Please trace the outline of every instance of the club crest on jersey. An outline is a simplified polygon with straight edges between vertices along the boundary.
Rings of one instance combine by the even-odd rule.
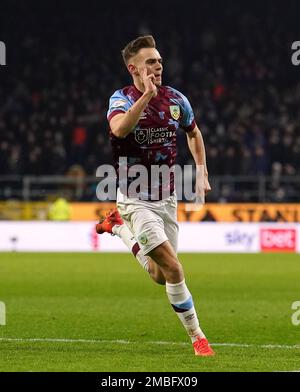
[[[139,129],[135,131],[135,140],[140,144],[141,144],[147,141],[148,139],[148,133],[146,129]]]
[[[180,109],[179,105],[171,105],[170,107],[170,111],[171,115],[174,120],[178,120],[180,116]]]

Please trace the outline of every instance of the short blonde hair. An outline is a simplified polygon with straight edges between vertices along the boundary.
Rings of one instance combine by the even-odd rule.
[[[137,38],[128,43],[122,51],[122,56],[125,64],[128,65],[129,60],[134,56],[143,48],[156,48],[156,44],[154,39],[152,35],[147,35],[145,36],[140,36]]]

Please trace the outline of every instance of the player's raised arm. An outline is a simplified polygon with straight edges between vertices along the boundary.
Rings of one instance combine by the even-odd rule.
[[[206,161],[206,156],[204,143],[202,135],[200,130],[197,125],[196,125],[192,131],[186,133],[187,137],[187,142],[192,155],[194,159],[196,165],[199,166],[204,167],[204,189],[206,193],[210,191],[211,189],[208,179],[208,173]]]
[[[155,78],[154,74],[147,74],[147,69],[145,68],[141,71],[140,76],[141,80],[144,87],[144,91],[141,97],[130,107],[126,113],[120,113],[114,116],[109,122],[111,130],[114,135],[119,138],[123,138],[127,136],[134,128],[138,122],[140,118],[142,113],[153,96],[157,95],[157,89],[153,82]]]

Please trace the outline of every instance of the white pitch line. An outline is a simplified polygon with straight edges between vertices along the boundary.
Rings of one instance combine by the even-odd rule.
[[[278,371],[281,372],[290,372],[288,373],[293,372],[291,373],[296,372],[296,373],[299,372],[300,374],[300,370],[290,370],[286,371]]]
[[[0,341],[9,342],[45,342],[52,343],[50,342],[59,343],[84,343],[105,344],[109,343],[114,344],[136,344],[141,343],[145,344],[162,345],[177,345],[184,346],[190,345],[190,343],[184,342],[160,341],[149,341],[139,342],[124,340],[107,340],[85,339],[75,339],[53,338],[20,338],[0,337]],[[246,348],[250,348],[285,349],[300,349],[300,345],[288,345],[266,344],[261,345],[251,344],[229,343],[211,343],[212,346]]]

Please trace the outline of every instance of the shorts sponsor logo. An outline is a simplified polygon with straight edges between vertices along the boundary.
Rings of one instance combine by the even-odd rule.
[[[260,234],[260,245],[263,252],[296,252],[296,229],[261,229]]]
[[[147,236],[145,235],[147,234],[141,234],[138,238],[140,243],[143,245],[147,244],[148,240]]]

